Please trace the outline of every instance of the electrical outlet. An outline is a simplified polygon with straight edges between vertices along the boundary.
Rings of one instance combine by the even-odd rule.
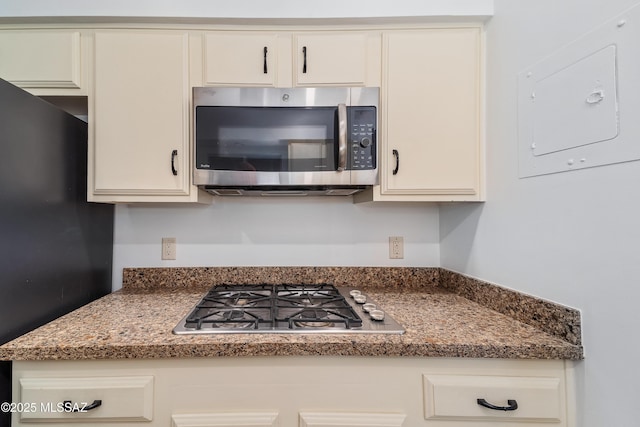
[[[176,260],[176,238],[162,238],[162,253],[161,260]]]
[[[404,259],[404,244],[402,236],[389,236],[389,259]]]

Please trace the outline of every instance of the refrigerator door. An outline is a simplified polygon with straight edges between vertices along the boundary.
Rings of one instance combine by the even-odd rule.
[[[86,203],[87,124],[44,101],[0,79],[0,344],[10,340],[110,292],[111,288],[114,207],[110,205]],[[6,365],[0,368],[0,400],[4,400],[3,389],[7,370]]]

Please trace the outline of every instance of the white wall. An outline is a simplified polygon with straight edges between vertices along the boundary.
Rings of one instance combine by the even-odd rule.
[[[225,198],[210,206],[175,206],[159,207],[124,205],[116,207],[114,254],[114,290],[121,287],[123,267],[227,266],[439,266],[439,227],[437,206],[401,204],[352,204],[352,198],[337,197],[314,197],[303,200],[295,199]],[[388,258],[388,236],[403,236],[405,244],[404,259],[392,260]],[[173,261],[161,261],[161,237],[177,237],[177,259]]]
[[[637,365],[640,355],[638,302],[640,298],[638,283],[640,278],[640,201],[639,197],[640,161],[525,179],[518,179],[516,74],[636,3],[630,0],[496,0],[494,4],[495,15],[487,26],[488,81],[487,174],[488,201],[483,205],[445,205],[440,210],[441,266],[581,309],[583,318],[583,341],[587,358],[578,365],[578,427],[639,426],[640,372]],[[638,120],[640,111],[625,113]],[[620,97],[640,95],[626,93],[621,86]],[[639,141],[640,135],[626,135]]]

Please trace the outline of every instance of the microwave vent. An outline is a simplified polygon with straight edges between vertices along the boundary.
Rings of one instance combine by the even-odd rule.
[[[333,189],[327,190],[327,195],[338,196],[349,196],[359,192],[363,190],[359,188],[349,188],[347,189]]]
[[[207,191],[212,194],[214,195],[221,196],[240,196],[244,195],[242,190],[234,189],[208,189]]]

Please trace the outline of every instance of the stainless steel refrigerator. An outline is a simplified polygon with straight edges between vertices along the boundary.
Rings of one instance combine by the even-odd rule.
[[[111,291],[114,209],[112,205],[86,203],[87,123],[0,79],[0,345],[106,294]],[[11,401],[10,388],[10,362],[0,362],[0,402]],[[0,414],[0,426],[9,425],[8,414]]]

